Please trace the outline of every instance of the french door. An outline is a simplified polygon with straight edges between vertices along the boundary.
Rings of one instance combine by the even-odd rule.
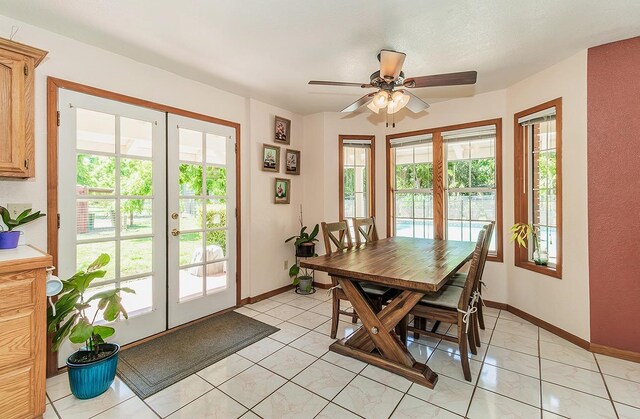
[[[58,270],[61,278],[69,278],[78,270],[83,269],[103,252],[111,257],[104,278],[96,280],[86,294],[90,296],[105,289],[127,287],[134,289],[136,294],[121,293],[123,306],[128,310],[129,320],[116,319],[116,333],[110,340],[123,345],[235,305],[236,228],[235,223],[235,130],[229,127],[181,117],[134,105],[62,89],[59,93],[58,199],[60,216]],[[63,366],[68,355],[77,349],[69,343],[60,348],[58,364]],[[95,304],[87,313],[92,318],[97,308]]]
[[[169,225],[169,285],[168,292],[169,328],[235,305],[236,297],[236,273],[235,160],[235,129],[225,126],[168,114],[168,209],[170,214]]]

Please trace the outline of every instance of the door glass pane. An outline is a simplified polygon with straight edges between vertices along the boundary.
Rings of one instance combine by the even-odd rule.
[[[207,195],[214,196],[226,196],[226,169],[219,167],[210,167],[212,166],[206,168],[206,181]]]
[[[179,300],[182,301],[188,300],[202,296],[204,294],[203,289],[204,267],[202,265],[189,268],[180,269],[179,274]]]
[[[120,195],[129,196],[147,196],[152,194],[152,162],[148,160],[139,160],[122,158],[120,161]]]
[[[219,291],[227,287],[227,261],[223,261],[215,263],[206,264],[206,289],[208,293]]]
[[[200,132],[182,128],[179,128],[179,158],[181,161],[202,162],[203,158],[203,144],[202,133]]]
[[[180,234],[180,242],[179,246],[180,252],[180,266],[184,265],[204,262],[203,241],[203,237],[201,232],[197,232],[193,233],[184,233]]]
[[[227,213],[226,200],[224,199],[208,199],[206,206],[206,228],[208,229],[226,226],[226,211]]]
[[[120,153],[126,155],[133,156],[148,157],[152,157],[152,123],[150,122],[122,117],[120,119]]]
[[[180,215],[180,230],[184,231],[189,230],[201,230],[203,227],[202,216],[203,208],[202,208],[204,200],[200,199],[179,199]]]
[[[121,229],[120,234],[124,236],[131,235],[148,234],[152,233],[152,208],[153,204],[151,199],[122,199],[120,202],[120,210],[121,208],[120,219]]]
[[[94,282],[98,282],[102,280],[109,280],[115,278],[115,262],[116,258],[115,249],[115,241],[109,241],[107,242],[99,242],[80,244],[76,245],[76,263],[77,271],[86,269],[100,254],[105,253],[110,256],[110,262],[103,268],[106,272],[105,277],[94,280]]]
[[[77,149],[81,150],[111,153],[115,153],[115,116],[110,114],[77,108],[76,115]]]
[[[150,276],[148,277],[122,282],[121,287],[127,287],[132,289],[136,292],[134,293],[121,292],[122,304],[126,309],[130,318],[147,312],[151,310],[153,305],[153,278]]]
[[[207,247],[206,248],[206,261],[212,261],[222,259],[226,257],[227,249],[227,230],[215,230],[213,231],[208,231],[206,234]]]
[[[77,195],[110,195],[115,193],[115,158],[111,157],[86,154],[77,154],[76,175]]]
[[[76,223],[77,239],[82,240],[111,237],[115,237],[115,200],[111,199],[90,200],[82,199],[78,199],[76,203]]]
[[[185,196],[202,195],[202,166],[194,164],[180,164],[179,169],[179,175],[180,195]]]
[[[146,237],[127,240],[122,240],[120,243],[120,277],[123,277],[148,273],[152,272],[152,257],[153,249],[152,237]]]
[[[207,133],[205,137],[206,145],[206,163],[213,164],[226,165],[226,146],[227,138],[225,137]]]

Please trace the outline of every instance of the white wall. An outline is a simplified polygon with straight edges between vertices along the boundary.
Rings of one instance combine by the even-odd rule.
[[[509,304],[521,309],[586,340],[590,338],[589,285],[587,194],[587,51],[583,50],[571,57],[510,87],[507,91],[507,104],[510,115],[562,96],[563,120],[562,142],[563,222],[563,276],[561,280],[513,267],[513,248],[509,247],[505,260],[509,262]],[[511,176],[505,186],[512,196],[513,185]],[[513,223],[513,211],[509,211],[505,219],[505,223]],[[513,141],[510,140],[506,152],[513,155]],[[508,173],[513,173],[513,167],[507,167]],[[513,136],[512,129],[509,133],[511,140]]]
[[[488,286],[484,295],[487,299],[512,305],[584,339],[589,340],[588,257],[587,253],[586,92],[586,50],[506,89],[432,104],[428,111],[417,117],[405,112],[396,119],[396,127],[385,127],[384,116],[371,114],[368,110],[358,114],[323,113],[305,117],[305,131],[312,131],[316,135],[321,132],[324,140],[320,145],[317,138],[313,139],[314,154],[324,157],[315,167],[322,173],[314,173],[314,177],[323,179],[314,183],[317,194],[305,194],[305,208],[314,207],[314,218],[306,223],[338,219],[338,135],[343,134],[375,135],[376,147],[376,216],[381,236],[386,235],[386,135],[396,133],[496,118],[503,119],[503,233],[504,263],[488,262],[484,276]],[[557,279],[514,267],[514,247],[509,242],[509,229],[514,221],[513,200],[514,176],[513,153],[513,114],[558,97],[563,97],[563,260],[563,280]],[[306,133],[305,141],[311,140]]]
[[[273,130],[273,115],[277,113],[292,120],[293,148],[302,149],[302,118],[288,111],[276,108],[187,79],[161,69],[140,63],[133,60],[0,15],[0,33],[10,33],[12,26],[19,26],[20,30],[14,40],[49,51],[48,55],[36,70],[35,136],[36,142],[36,177],[29,180],[0,181],[0,204],[13,203],[32,203],[34,209],[46,211],[46,77],[52,76],[232,121],[241,124],[242,178],[242,297],[254,296],[258,293],[273,289],[288,283],[287,273],[283,269],[283,262],[287,256],[284,244],[273,247],[272,242],[279,243],[295,230],[297,204],[302,199],[300,181],[294,178],[292,204],[274,206],[271,194],[273,173],[261,172],[258,157],[262,142],[272,142]],[[47,247],[46,220],[40,220],[24,227],[28,242],[42,249]],[[60,156],[62,168],[67,157]]]

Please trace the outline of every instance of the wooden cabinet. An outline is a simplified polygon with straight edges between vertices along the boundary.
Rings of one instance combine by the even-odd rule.
[[[45,412],[46,372],[46,298],[45,293],[46,267],[51,265],[52,258],[29,246],[20,246],[16,249],[0,250],[0,419],[14,419],[41,417]]]
[[[34,79],[35,69],[48,52],[22,44],[0,38],[0,177],[28,178],[34,176]]]

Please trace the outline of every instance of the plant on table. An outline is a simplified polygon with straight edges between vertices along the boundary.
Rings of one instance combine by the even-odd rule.
[[[548,257],[546,252],[540,250],[540,244],[539,233],[536,226],[526,223],[516,223],[511,228],[512,235],[511,242],[516,242],[521,248],[527,248],[527,238],[530,237],[533,244],[533,260],[536,265],[547,265],[548,261]]]
[[[62,281],[63,287],[58,299],[55,303],[55,310],[49,307],[47,318],[48,330],[52,335],[52,350],[57,351],[66,339],[75,344],[85,343],[85,347],[72,354],[67,360],[71,388],[74,395],[79,398],[88,398],[97,396],[106,390],[114,380],[118,357],[119,345],[112,343],[106,343],[105,339],[116,333],[114,328],[105,324],[96,324],[99,314],[102,313],[101,319],[106,323],[113,322],[121,316],[128,320],[128,314],[122,304],[121,292],[136,293],[131,288],[119,287],[99,292],[87,297],[87,291],[94,280],[105,277],[106,271],[102,269],[111,261],[109,255],[102,254],[84,270],[79,271],[70,278]],[[94,315],[88,313],[94,303]],[[94,371],[93,375],[86,372],[90,370]]]

